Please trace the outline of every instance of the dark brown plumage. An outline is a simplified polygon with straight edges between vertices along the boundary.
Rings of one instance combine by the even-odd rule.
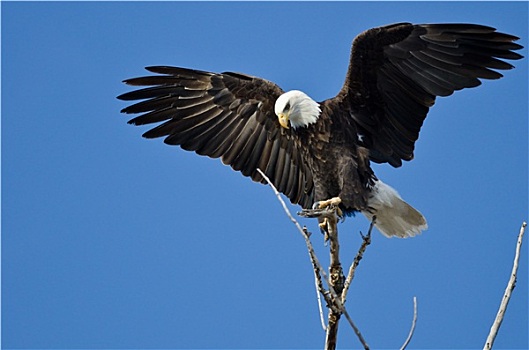
[[[265,182],[255,169],[261,168],[270,178],[281,192],[286,194],[293,203],[298,203],[305,207],[312,205],[313,197],[313,184],[311,172],[301,158],[300,145],[292,134],[292,130],[281,129],[273,111],[275,100],[284,92],[276,85],[263,79],[230,72],[218,74],[174,67],[148,67],[147,70],[166,75],[130,79],[125,81],[128,85],[155,86],[150,88],[129,92],[118,97],[123,100],[148,99],[125,108],[121,112],[128,113],[145,113],[128,122],[135,125],[141,125],[159,122],[165,122],[142,135],[147,138],[166,137],[164,142],[170,145],[179,145],[184,149],[215,158],[221,158],[224,164],[231,165],[234,170],[241,171],[244,176],[249,176],[255,181]]]
[[[146,69],[159,75],[124,80],[128,85],[149,87],[126,93],[117,98],[124,100],[144,100],[123,109],[124,114],[141,114],[128,122],[135,125],[162,123],[142,135],[147,138],[166,137],[163,142],[218,159],[255,181],[264,182],[256,168],[262,169],[280,191],[293,202],[307,208],[317,201],[340,195],[346,212],[373,210],[370,200],[375,194],[377,180],[368,162],[388,163],[395,167],[401,166],[403,160],[411,160],[421,126],[437,96],[447,96],[460,89],[478,86],[481,79],[499,79],[502,75],[496,71],[513,68],[502,59],[516,60],[523,57],[514,51],[523,47],[513,42],[519,38],[498,32],[492,27],[469,24],[433,24],[417,25],[399,23],[365,31],[353,41],[349,67],[343,87],[336,97],[320,103],[321,113],[316,122],[301,127],[281,128],[274,110],[275,102],[285,92],[274,83],[257,77],[228,72],[219,74],[176,67],[150,67]]]

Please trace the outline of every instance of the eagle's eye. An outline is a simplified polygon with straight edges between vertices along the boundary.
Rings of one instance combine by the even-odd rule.
[[[290,110],[291,107],[290,102],[291,101],[287,102],[284,108],[284,110],[285,112]]]

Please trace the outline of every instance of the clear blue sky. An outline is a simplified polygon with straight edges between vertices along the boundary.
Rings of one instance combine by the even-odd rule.
[[[144,74],[143,66],[172,65],[215,71],[238,71],[270,79],[285,89],[302,89],[318,101],[335,95],[343,83],[352,39],[366,28],[397,22],[467,22],[485,24],[521,37],[520,44],[528,46],[527,2],[370,3],[348,2],[322,3],[122,3],[48,3],[2,2],[2,347],[11,348],[322,348],[324,337],[319,321],[312,271],[303,240],[286,216],[269,188],[252,182],[219,162],[140,137],[146,129],[125,124],[129,117],[118,113],[126,104],[115,97],[128,90],[120,81]],[[438,100],[426,121],[416,148],[416,158],[399,169],[375,165],[378,176],[394,187],[427,217],[430,228],[419,237],[405,240],[387,239],[377,232],[360,265],[347,302],[349,312],[373,348],[393,348],[402,345],[410,327],[413,295],[418,297],[419,321],[410,348],[482,348],[510,274],[518,230],[528,211],[528,117],[527,58],[502,79]],[[528,243],[526,239],[517,286],[495,345],[499,348],[528,348]],[[340,225],[343,263],[348,266],[360,243],[359,230],[365,232],[369,223],[357,216]],[[343,323],[338,337],[341,349],[360,346],[352,331]],[[325,262],[327,254],[319,234],[313,234],[314,245]],[[316,222],[300,221],[316,232]]]

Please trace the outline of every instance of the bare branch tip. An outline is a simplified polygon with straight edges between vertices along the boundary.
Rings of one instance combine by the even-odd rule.
[[[413,318],[411,328],[407,338],[404,343],[401,347],[400,349],[403,350],[408,346],[413,336],[417,321],[418,315],[417,299],[414,295],[413,300],[414,307]]]
[[[489,334],[487,338],[483,349],[492,349],[494,342],[506,312],[508,304],[510,300],[511,296],[516,284],[517,273],[521,249],[522,241],[525,230],[527,223],[524,221],[522,224],[518,237],[516,247],[514,260],[512,269],[508,283],[503,296],[495,319],[491,327]]]

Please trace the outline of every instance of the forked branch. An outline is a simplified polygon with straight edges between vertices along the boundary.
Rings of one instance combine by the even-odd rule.
[[[303,228],[292,215],[281,197],[279,192],[267,176],[259,169],[257,170],[273,190],[287,215],[305,239],[312,265],[314,269],[316,281],[319,291],[324,297],[329,308],[329,324],[327,327],[327,332],[329,335],[329,329],[333,320],[332,315],[344,315],[365,349],[370,349],[359,330],[354,323],[344,306],[341,299],[343,284],[340,290],[340,294],[337,293],[333,285],[332,279],[328,277],[318,260],[310,240],[310,235],[307,230]],[[330,221],[335,226],[330,228],[330,234],[335,236],[336,240],[334,244],[338,244],[337,237],[336,222],[337,224],[336,215],[333,215],[335,219]],[[322,275],[328,286],[328,292],[323,286]],[[335,265],[340,263],[336,256],[330,258],[334,260]],[[326,349],[333,349],[333,347],[326,343]],[[339,253],[335,246],[335,254]],[[342,284],[343,282],[343,272],[342,274]]]
[[[324,324],[320,302],[320,317],[322,317],[322,326],[327,332],[325,349],[335,349],[339,317],[343,314],[351,326],[365,349],[370,348],[345,308],[346,297],[357,267],[367,247],[371,241],[371,234],[376,218],[371,222],[367,235],[362,236],[363,242],[349,269],[348,276],[344,279],[339,258],[339,248],[336,213],[324,208],[319,215],[324,215],[327,219],[326,239],[330,241],[331,260],[330,267],[330,277],[326,274],[317,257],[310,241],[310,234],[306,228],[302,227],[292,215],[279,193],[268,177],[260,169],[256,169],[272,188],[287,215],[304,238],[314,270],[316,291],[323,296],[329,309],[328,326]],[[492,349],[493,344],[504,317],[512,292],[515,287],[520,254],[523,237],[527,223],[523,221],[518,237],[512,271],[496,317],[490,331],[483,349],[487,350]],[[414,313],[410,332],[401,349],[406,349],[414,333],[418,314],[416,297],[414,297]],[[322,277],[326,282],[328,290],[323,285]]]

